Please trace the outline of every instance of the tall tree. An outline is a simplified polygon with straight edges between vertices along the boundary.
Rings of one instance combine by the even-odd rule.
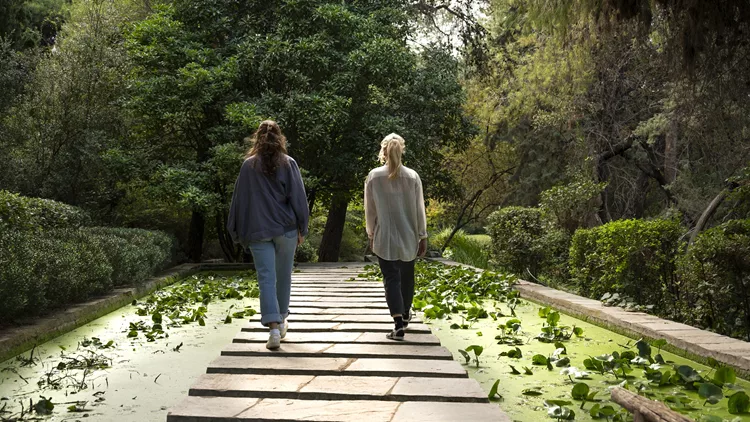
[[[125,121],[119,102],[124,87],[122,75],[127,73],[128,65],[122,46],[121,25],[137,15],[137,11],[115,0],[85,0],[71,7],[70,19],[60,33],[55,47],[40,59],[30,76],[24,92],[4,118],[3,145],[0,154],[4,163],[2,180],[10,187],[27,195],[45,197],[82,206],[99,211],[112,199],[115,181],[106,164],[111,151],[119,146],[125,133]]]
[[[319,253],[320,261],[337,261],[348,204],[374,163],[381,138],[389,132],[400,131],[409,141],[408,158],[418,170],[435,169],[440,161],[440,146],[461,143],[470,124],[461,114],[462,92],[457,80],[458,62],[435,46],[418,53],[407,45],[408,26],[407,4],[396,0],[341,3],[316,0],[285,2],[273,5],[250,2],[191,0],[176,0],[134,28],[130,36],[130,52],[137,64],[131,107],[143,130],[140,135],[159,150],[156,154],[166,163],[193,161],[199,168],[211,158],[213,147],[226,143],[238,144],[259,116],[278,119],[289,140],[289,151],[318,183],[309,193],[329,204],[329,213]],[[196,261],[200,256],[207,210],[199,206],[194,209],[191,227],[190,256]]]
[[[67,6],[69,2],[65,0],[6,0],[0,3],[0,37],[10,41],[12,46],[18,50],[36,47],[42,45],[53,45],[59,30],[67,15]]]

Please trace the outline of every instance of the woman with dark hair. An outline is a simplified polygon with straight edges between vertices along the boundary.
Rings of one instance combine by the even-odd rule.
[[[296,247],[302,243],[308,231],[309,210],[302,178],[297,163],[286,154],[286,140],[276,122],[267,120],[262,122],[253,136],[252,146],[245,159],[236,182],[227,225],[228,230],[234,240],[252,253],[259,285],[261,308],[261,323],[271,329],[266,348],[277,350],[288,329],[287,319],[291,290],[291,277]]]
[[[364,196],[366,227],[372,251],[379,259],[379,264],[384,277],[385,294],[390,313],[395,323],[395,328],[386,338],[403,341],[405,329],[411,318],[411,309],[414,292],[414,266],[416,257],[425,255],[427,237],[426,216],[421,179],[417,172],[401,164],[402,155],[405,148],[404,138],[396,134],[390,134],[383,139],[379,156],[382,166],[374,169],[370,172],[365,183]]]

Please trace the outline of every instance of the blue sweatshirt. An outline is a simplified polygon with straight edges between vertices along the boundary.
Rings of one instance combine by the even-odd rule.
[[[294,159],[285,155],[283,160],[284,164],[280,165],[273,177],[266,176],[262,171],[261,158],[254,155],[244,161],[236,182],[227,224],[227,228],[234,242],[247,247],[248,243],[273,238],[295,229],[306,237],[308,231],[309,211],[305,190],[299,168]]]

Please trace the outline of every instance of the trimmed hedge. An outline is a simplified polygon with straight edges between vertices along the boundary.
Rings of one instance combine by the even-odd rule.
[[[657,310],[666,310],[665,304],[679,297],[678,284],[676,278],[676,261],[681,245],[679,240],[683,230],[677,220],[656,219],[655,220],[618,220],[595,228],[578,230],[574,234],[570,249],[569,265],[572,282],[581,294],[598,299],[606,293],[615,293],[634,299],[636,303],[643,305],[657,305]]]
[[[76,228],[90,224],[90,218],[87,213],[79,208],[62,203],[46,199],[26,197],[6,191],[0,189],[0,232],[10,230],[43,230],[63,228]]]
[[[680,259],[678,272],[682,285],[682,294],[680,298],[680,315],[685,322],[707,328],[726,335],[750,340],[750,220],[732,220],[701,233],[685,255]]]
[[[0,319],[8,321],[21,316],[40,315],[52,308],[85,300],[93,295],[107,292],[117,285],[142,283],[145,279],[172,262],[175,241],[166,234],[138,229],[100,228],[82,228],[78,229],[55,229],[43,231],[25,230],[0,230],[0,296],[4,304],[0,309]]]
[[[567,247],[568,237],[558,228],[546,222],[541,211],[537,208],[513,207],[506,207],[492,213],[488,218],[487,230],[492,239],[490,254],[490,261],[491,265],[513,272],[523,277],[527,270],[536,276],[544,272],[556,278],[564,267],[567,256]]]
[[[164,268],[171,263],[175,253],[176,243],[173,237],[161,232],[130,228],[93,227],[85,229],[104,251],[113,270],[112,281],[115,286],[139,284],[156,272]]]

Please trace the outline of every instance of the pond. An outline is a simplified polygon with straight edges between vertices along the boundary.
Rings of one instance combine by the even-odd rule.
[[[496,388],[495,400],[516,421],[554,420],[547,412],[555,411],[572,416],[578,421],[607,420],[606,413],[620,408],[609,401],[608,387],[622,385],[668,403],[696,420],[723,421],[750,421],[750,414],[729,414],[729,397],[750,389],[750,382],[736,378],[728,368],[711,368],[660,350],[658,343],[648,345],[522,299],[509,288],[511,278],[489,272],[478,274],[461,268],[422,263],[418,265],[418,293],[415,302],[438,337],[488,393]],[[167,409],[185,398],[188,389],[258,307],[254,273],[205,273],[192,276],[131,305],[122,308],[34,349],[32,360],[29,352],[0,364],[0,420],[14,418],[36,406],[43,413],[48,400],[55,406],[46,420],[60,421],[81,419],[130,421],[165,420]],[[374,266],[364,274],[372,279],[380,276]],[[698,394],[702,386],[710,402]],[[742,409],[743,403],[735,397],[734,405]],[[702,384],[721,384],[712,389]]]
[[[516,421],[537,421],[548,418],[544,400],[561,400],[574,402],[567,407],[575,412],[577,422],[594,420],[589,413],[593,405],[611,405],[607,388],[621,383],[624,379],[617,379],[612,375],[601,375],[584,367],[583,361],[588,358],[630,349],[638,356],[634,340],[566,315],[561,315],[560,324],[583,329],[582,337],[572,336],[570,340],[562,342],[567,350],[567,355],[559,355],[570,359],[570,366],[589,373],[588,379],[574,379],[575,383],[584,382],[594,391],[598,392],[594,398],[600,401],[586,403],[583,410],[579,409],[581,401],[572,399],[571,393],[574,383],[565,375],[560,374],[565,368],[554,365],[549,371],[545,365],[532,365],[532,356],[540,354],[548,358],[557,350],[553,343],[544,343],[531,339],[539,333],[546,320],[538,316],[539,305],[523,301],[515,309],[516,317],[502,317],[495,321],[491,319],[482,319],[471,325],[471,329],[450,329],[454,322],[462,323],[462,319],[457,316],[444,320],[434,320],[429,323],[444,346],[452,352],[457,360],[465,361],[459,350],[464,350],[471,345],[483,346],[479,367],[472,361],[466,368],[472,378],[478,380],[484,389],[489,392],[496,380],[500,380],[497,392],[503,397],[499,405]],[[705,404],[696,392],[674,386],[658,387],[647,387],[661,396],[685,397],[697,410],[685,413],[699,421],[701,415],[714,415],[727,420],[750,421],[750,415],[743,416],[731,415],[727,409],[728,399],[723,399],[715,405]],[[523,352],[520,359],[499,355],[514,349],[515,346],[499,345],[495,337],[500,334],[499,325],[516,318],[522,321],[522,326],[518,334],[525,342],[517,347]],[[668,364],[660,366],[669,370],[674,365],[689,365],[705,377],[713,373],[711,368],[661,350],[661,355]],[[634,365],[631,382],[649,384],[638,372],[644,372]],[[750,389],[750,383],[738,379],[734,385],[745,390]],[[486,305],[487,311],[495,311],[495,302]],[[523,391],[538,391],[540,395],[524,395]],[[523,367],[528,367],[534,375],[526,375]],[[511,365],[521,373],[516,375],[512,373]],[[497,303],[498,307],[509,313],[502,303]]]
[[[417,290],[415,306],[422,310],[434,333],[490,395],[496,388],[495,400],[516,421],[554,420],[550,413],[580,421],[605,420],[614,412],[611,420],[633,420],[631,416],[609,400],[609,388],[618,385],[660,401],[696,420],[713,421],[750,421],[746,391],[750,390],[750,382],[735,377],[732,368],[709,367],[661,350],[663,344],[640,342],[537,304],[519,298],[518,292],[511,289],[512,277],[487,271],[478,274],[472,270],[435,263],[418,263],[417,268]],[[381,277],[377,268],[369,266],[367,275],[372,279]]]
[[[22,413],[27,414],[30,406],[38,406],[41,412],[49,404],[40,397],[48,399],[55,406],[45,420],[55,421],[76,420],[139,421],[166,420],[167,409],[185,398],[188,389],[233,338],[258,306],[257,290],[254,274],[247,273],[203,273],[190,277],[137,302],[122,308],[40,346],[34,350],[32,362],[30,351],[0,364],[0,420],[18,418]]]

